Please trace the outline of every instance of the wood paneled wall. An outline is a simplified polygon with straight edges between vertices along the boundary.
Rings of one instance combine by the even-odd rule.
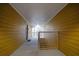
[[[74,55],[79,56],[79,4],[69,4],[59,12],[48,24],[49,24],[56,27],[56,29],[60,31],[59,34],[59,50],[61,50],[65,55],[72,56],[76,56]]]
[[[58,33],[57,32],[49,31],[42,31],[44,32],[40,32],[40,37],[39,41],[40,39],[40,44],[41,42],[42,40],[42,44],[41,44],[39,45],[42,45],[43,44],[44,45],[43,41],[44,42],[45,41],[46,46],[47,44],[47,49],[57,49],[58,47]]]
[[[0,55],[4,55],[2,56],[6,55],[10,55],[22,44],[25,40],[25,27],[26,25],[24,20],[12,7],[8,4],[0,4]]]

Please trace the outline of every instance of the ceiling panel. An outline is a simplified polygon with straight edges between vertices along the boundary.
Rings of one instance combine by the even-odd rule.
[[[65,3],[14,3],[10,4],[15,8],[18,9],[16,10],[20,12],[20,14],[22,14],[25,18],[26,19],[33,25],[40,24],[45,24],[46,23],[52,18],[62,9],[68,4]]]

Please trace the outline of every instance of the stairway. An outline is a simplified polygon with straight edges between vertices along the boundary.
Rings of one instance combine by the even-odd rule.
[[[46,38],[40,38],[39,42],[40,50],[48,50],[49,47],[46,40],[44,39]]]

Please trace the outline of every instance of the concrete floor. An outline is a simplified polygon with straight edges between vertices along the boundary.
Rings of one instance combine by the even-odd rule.
[[[33,41],[27,42],[27,41],[19,48],[10,56],[64,56],[64,54],[58,50],[57,49],[47,50],[40,50],[37,45],[38,45],[38,43],[36,39],[31,40]]]

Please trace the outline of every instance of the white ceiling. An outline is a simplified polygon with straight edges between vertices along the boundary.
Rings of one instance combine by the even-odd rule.
[[[25,18],[26,19],[33,25],[40,24],[44,24],[49,21],[49,20],[55,16],[56,16],[56,14],[68,4],[65,3],[12,3],[11,5],[16,9],[18,9],[16,10],[20,12],[20,14],[22,14]]]

